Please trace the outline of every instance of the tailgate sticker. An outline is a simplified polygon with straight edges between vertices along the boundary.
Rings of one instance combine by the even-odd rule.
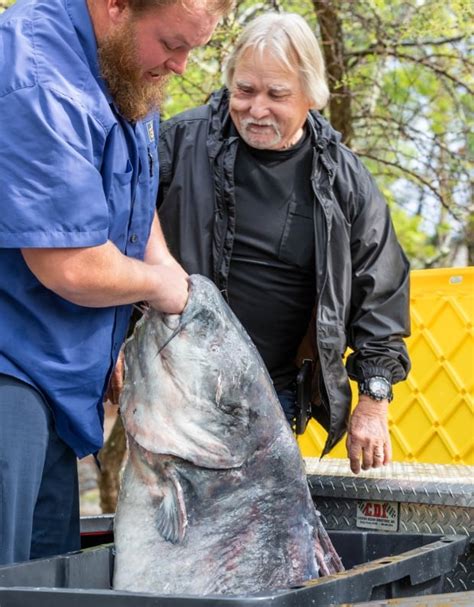
[[[396,502],[385,502],[365,500],[357,502],[356,527],[361,528],[383,530],[389,530],[398,531],[398,510],[399,504]]]

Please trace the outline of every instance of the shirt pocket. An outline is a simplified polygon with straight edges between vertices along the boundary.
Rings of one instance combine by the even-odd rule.
[[[120,188],[126,186],[131,182],[133,174],[133,169],[130,161],[128,159],[125,172],[113,172],[112,188],[116,187]]]
[[[281,261],[304,268],[308,269],[313,262],[314,256],[314,236],[313,205],[299,203],[294,200],[289,203],[288,213],[281,240],[278,257]]]

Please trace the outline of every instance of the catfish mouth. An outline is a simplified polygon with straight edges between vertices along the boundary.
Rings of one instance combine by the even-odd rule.
[[[157,352],[157,356],[162,354],[162,352],[169,344],[184,328],[183,322],[179,322],[178,326],[175,329],[171,334],[159,348]],[[169,325],[163,320],[164,324],[169,327]]]
[[[157,355],[160,355],[173,339],[181,333],[188,325],[199,317],[198,322],[204,321],[205,317],[214,319],[216,316],[216,310],[220,308],[222,302],[214,295],[215,285],[207,278],[200,275],[192,275],[188,277],[189,289],[189,293],[187,302],[180,316],[179,315],[159,314],[162,322],[168,331],[172,331],[158,349]]]

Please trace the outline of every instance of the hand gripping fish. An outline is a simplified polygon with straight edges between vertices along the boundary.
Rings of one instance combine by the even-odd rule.
[[[150,309],[139,322],[125,348],[126,376],[120,403],[121,414],[128,437],[129,456],[124,472],[115,521],[115,557],[114,588],[162,594],[221,595],[249,594],[299,585],[305,581],[344,569],[313,505],[298,447],[280,406],[269,375],[253,343],[212,282],[198,274],[190,277],[190,295],[182,315],[164,315]]]

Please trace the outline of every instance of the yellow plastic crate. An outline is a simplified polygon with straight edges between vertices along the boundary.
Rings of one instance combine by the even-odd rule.
[[[394,461],[402,461],[422,463],[461,464],[474,465],[474,411],[473,400],[474,353],[474,267],[412,271],[411,276],[411,312],[412,334],[407,343],[412,362],[412,369],[407,380],[394,386],[394,400],[391,404],[389,421]],[[298,438],[303,457],[319,457],[326,439],[326,432],[312,419],[303,437]],[[342,459],[346,456],[344,440],[328,456]],[[357,396],[357,386],[352,384],[354,406]]]

